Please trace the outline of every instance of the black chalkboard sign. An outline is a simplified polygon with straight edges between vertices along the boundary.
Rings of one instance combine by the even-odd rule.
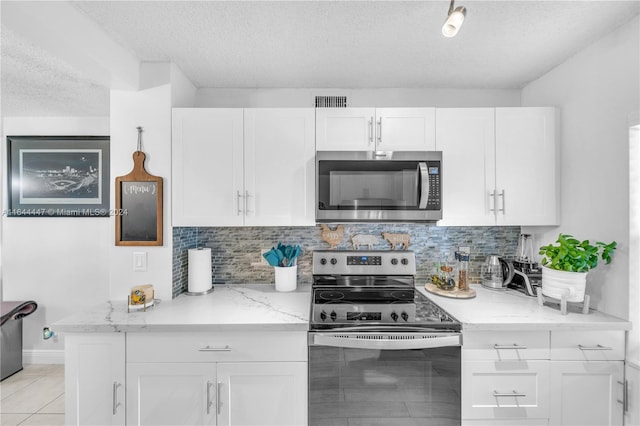
[[[141,151],[137,151],[133,154],[134,164],[134,169],[127,175],[116,178],[116,209],[119,213],[116,217],[116,245],[131,246],[162,245],[162,200],[163,196],[162,185],[162,178],[148,174],[144,168],[145,154]]]

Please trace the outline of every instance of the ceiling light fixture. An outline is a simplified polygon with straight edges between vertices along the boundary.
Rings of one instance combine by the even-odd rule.
[[[442,28],[442,34],[446,37],[454,37],[458,32],[464,21],[466,13],[466,9],[464,6],[460,6],[454,9],[454,0],[451,0],[447,18]]]

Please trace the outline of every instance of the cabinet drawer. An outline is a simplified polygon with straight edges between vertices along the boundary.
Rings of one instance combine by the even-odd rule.
[[[534,331],[530,332],[506,331],[495,332],[487,331],[474,331],[472,332],[463,332],[463,359],[476,360],[524,360],[549,359],[549,333],[546,331]]]
[[[548,419],[480,419],[482,420],[474,419],[462,419],[462,426],[548,426],[549,424]]]
[[[549,361],[469,361],[463,363],[462,382],[462,417],[466,419],[487,419],[500,418],[539,419],[548,417]]]
[[[127,362],[181,362],[258,361],[307,361],[307,347],[306,332],[241,332],[199,332],[185,333],[175,332],[153,333],[127,333]]]
[[[616,331],[551,331],[551,359],[558,360],[602,361],[617,360],[624,360],[625,354],[625,331],[614,330]]]

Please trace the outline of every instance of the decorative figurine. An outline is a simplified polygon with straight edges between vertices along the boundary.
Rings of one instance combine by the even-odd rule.
[[[338,245],[342,242],[344,235],[344,225],[337,225],[335,230],[330,229],[328,225],[324,224],[321,224],[322,231],[321,232],[321,238],[330,245],[330,249],[336,249]]]
[[[373,235],[358,234],[351,237],[352,245],[354,250],[358,250],[361,245],[366,245],[370,251],[372,250],[374,245],[380,243],[379,238]]]
[[[391,250],[395,250],[398,245],[402,244],[403,250],[407,250],[409,246],[410,242],[410,235],[405,233],[406,234],[399,234],[389,233],[383,232],[382,235],[384,239],[388,241],[391,245]]]

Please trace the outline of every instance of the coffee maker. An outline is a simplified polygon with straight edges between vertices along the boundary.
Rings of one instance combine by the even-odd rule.
[[[542,276],[542,271],[540,265],[534,260],[533,241],[531,234],[520,234],[515,259],[513,262],[514,273],[510,283],[508,284],[508,288],[516,289],[530,296],[536,296],[541,284]]]

